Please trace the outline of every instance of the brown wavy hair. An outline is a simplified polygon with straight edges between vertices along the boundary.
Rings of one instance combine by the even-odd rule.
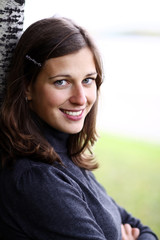
[[[85,47],[89,47],[93,54],[96,68],[98,74],[96,79],[97,91],[97,96],[99,93],[99,88],[102,82],[102,67],[100,55],[92,39],[86,30],[77,25],[69,19],[52,17],[38,21],[33,24],[24,32],[19,41],[15,50],[9,76],[7,80],[7,86],[5,98],[1,108],[0,125],[0,142],[2,166],[14,163],[19,158],[28,156],[36,161],[40,161],[52,164],[56,161],[62,163],[58,155],[44,137],[31,115],[31,111],[25,99],[27,86],[31,83],[35,81],[43,65],[47,59],[63,56],[77,51]],[[80,133],[70,135],[68,145],[68,152],[75,164],[83,168],[91,170],[97,168],[98,165],[93,156],[91,149],[95,142],[97,137],[96,130],[96,120],[98,97],[91,110],[86,117],[83,128]]]

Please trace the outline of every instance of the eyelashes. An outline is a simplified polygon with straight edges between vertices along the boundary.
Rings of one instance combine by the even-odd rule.
[[[93,82],[91,81],[95,81],[95,78],[87,78],[83,80],[83,83],[87,85],[89,85]]]
[[[62,79],[60,80],[53,81],[55,82],[53,84],[58,87],[64,87],[69,85],[72,84],[69,80]],[[87,85],[91,85],[93,81],[97,80],[94,78],[85,78],[82,82],[82,84]]]
[[[56,80],[54,83],[55,86],[66,86],[68,83],[68,81],[66,80]]]

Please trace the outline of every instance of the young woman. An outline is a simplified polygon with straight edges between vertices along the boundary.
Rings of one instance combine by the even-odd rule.
[[[102,82],[102,69],[101,60],[97,49],[88,33],[70,20],[63,18],[49,18],[34,23],[24,32],[16,48],[10,73],[8,79],[6,95],[1,111],[0,122],[0,130],[1,167],[0,174],[0,232],[5,240],[14,239],[63,240],[67,239],[84,240],[133,240],[137,239],[144,240],[153,240],[157,239],[156,235],[146,226],[137,219],[133,217],[111,199],[95,179],[91,171],[98,166],[90,149],[96,140],[96,133],[95,126],[99,89]]]

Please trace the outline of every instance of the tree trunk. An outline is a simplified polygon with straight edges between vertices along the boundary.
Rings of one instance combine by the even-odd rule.
[[[6,83],[6,78],[9,71],[10,66],[10,62],[12,57],[13,50],[14,50],[18,40],[23,30],[24,14],[24,6],[25,0],[0,0],[0,106],[2,102],[4,97],[4,91]]]
[[[6,83],[6,78],[9,71],[10,63],[12,56],[13,51],[21,34],[23,30],[24,14],[24,6],[25,0],[0,0],[0,107],[4,97],[4,91]],[[0,232],[0,240],[4,240],[3,239]]]

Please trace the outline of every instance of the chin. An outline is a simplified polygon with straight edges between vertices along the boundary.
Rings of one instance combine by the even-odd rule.
[[[71,134],[77,134],[83,129],[78,130],[66,131],[66,133]]]
[[[61,130],[63,132],[70,134],[76,134],[80,132],[83,128],[84,124],[84,120],[83,122],[81,121],[82,122],[77,123],[79,122],[74,122],[73,124],[73,122],[69,124],[64,124],[62,127],[62,124],[60,128],[59,126],[59,130]]]
[[[66,129],[66,131],[65,132],[69,134],[76,134],[80,132],[82,130],[83,126],[82,127],[76,128]]]

